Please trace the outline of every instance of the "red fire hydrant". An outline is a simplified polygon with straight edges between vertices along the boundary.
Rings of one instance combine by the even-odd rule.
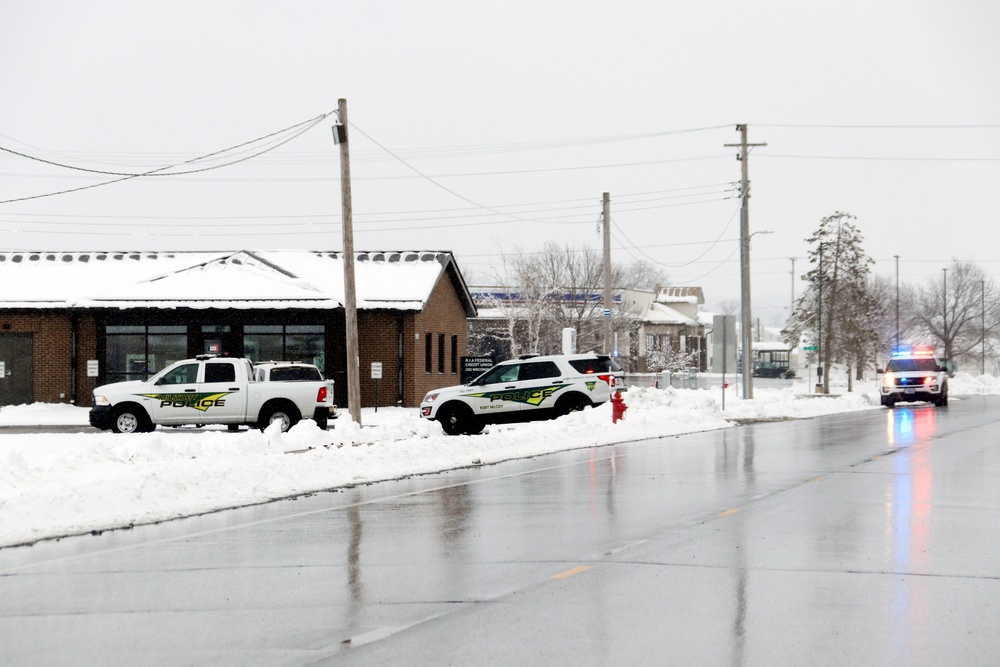
[[[624,418],[627,407],[620,391],[616,391],[611,400],[612,404],[612,413],[613,423],[617,423],[619,420]]]

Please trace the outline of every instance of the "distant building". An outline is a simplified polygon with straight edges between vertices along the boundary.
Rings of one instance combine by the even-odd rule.
[[[699,318],[699,307],[705,302],[702,287],[663,287],[653,291],[648,301],[637,332],[639,373],[658,369],[650,363],[654,354],[676,358],[683,357],[690,360],[690,367],[699,372],[707,371],[709,346],[706,341],[706,326]]]
[[[654,290],[631,290],[617,289],[613,291],[612,323],[617,335],[609,352],[618,354],[619,363],[629,372],[647,372],[651,369],[649,355],[654,354],[662,361],[665,353],[673,359],[687,357],[695,370],[707,370],[708,356],[705,325],[699,319],[699,306],[705,302],[701,287],[659,287]],[[500,360],[512,357],[511,337],[519,337],[522,348],[533,335],[541,340],[540,353],[560,352],[561,328],[569,322],[568,310],[585,311],[588,316],[575,322],[578,329],[578,349],[603,351],[604,316],[603,293],[578,294],[570,290],[559,290],[545,311],[530,307],[528,300],[514,288],[475,286],[470,288],[479,314],[469,321],[471,349],[478,353],[488,353]]]
[[[342,253],[313,251],[164,252],[0,252],[0,358],[7,372],[0,382],[0,403],[63,402],[90,405],[92,385],[147,377],[177,360],[208,352],[248,357],[254,360],[300,360],[317,364],[337,385],[337,404],[344,406],[346,395],[345,327]],[[371,361],[384,364],[378,394],[381,405],[417,406],[428,389],[458,383],[461,357],[467,352],[467,320],[477,314],[471,295],[451,253],[438,251],[355,252],[362,406],[374,406],[375,388],[370,369]],[[96,378],[87,374],[97,363]]]

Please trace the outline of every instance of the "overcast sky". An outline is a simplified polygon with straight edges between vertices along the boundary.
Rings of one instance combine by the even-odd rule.
[[[752,238],[753,306],[765,324],[785,319],[792,296],[792,256],[797,276],[808,270],[806,239],[824,217],[840,210],[855,214],[878,273],[894,275],[897,254],[901,283],[937,280],[953,258],[975,260],[995,278],[1000,272],[1000,49],[996,41],[1000,3],[970,0],[818,3],[509,0],[505,2],[107,1],[4,0],[0,2],[0,146],[54,165],[4,151],[0,164],[0,249],[341,249],[340,159],[330,131],[338,98],[348,99],[356,249],[453,250],[470,283],[487,283],[505,254],[537,251],[547,239],[598,250],[602,192],[612,193],[613,260],[657,262],[675,285],[701,285],[710,309],[739,299],[737,159],[738,123],[748,123],[752,151],[750,219]],[[170,166],[159,174],[52,196],[42,196]],[[184,163],[236,145],[242,148],[207,160]]]

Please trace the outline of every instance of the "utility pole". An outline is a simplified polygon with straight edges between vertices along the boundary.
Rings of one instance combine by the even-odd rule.
[[[359,362],[357,310],[356,300],[355,259],[353,236],[350,163],[349,156],[347,103],[346,99],[342,98],[338,100],[338,123],[334,128],[334,137],[340,148],[342,203],[342,226],[345,306],[347,386],[347,397],[349,412],[353,421],[360,425],[361,421],[360,375]]]
[[[818,299],[819,314],[817,319],[818,325],[817,348],[817,393],[826,393],[825,389],[826,387],[824,375],[823,352],[824,352],[822,331],[823,309],[823,275],[824,267],[823,263],[824,253],[824,242],[820,242],[819,247]]]
[[[611,262],[610,202],[610,193],[606,192],[603,195],[603,258],[604,280],[604,302],[605,306],[604,317],[605,321],[604,332],[604,354],[613,354],[611,347],[612,320],[611,315],[612,301]]]
[[[985,333],[986,329],[985,316],[985,281],[981,279],[981,306],[982,322],[981,345],[981,375],[985,375]]]
[[[749,188],[748,167],[749,149],[753,147],[766,146],[766,143],[748,144],[747,133],[748,129],[746,123],[735,126],[741,135],[740,144],[725,144],[726,147],[739,147],[741,150],[738,158],[741,162],[741,224],[740,235],[741,293],[741,336],[743,352],[742,366],[744,399],[753,399],[752,366],[753,360],[752,337],[752,324],[750,278],[750,266],[749,201],[750,195]]]
[[[791,273],[790,271],[791,279],[791,299],[790,306],[789,317],[790,319],[794,311],[795,297],[795,264],[796,258],[791,256]]]
[[[948,336],[947,315],[947,268],[943,268],[943,317],[942,336],[944,347],[944,357],[950,359],[950,348]]]
[[[895,254],[896,283],[895,287],[896,291],[895,317],[896,321],[896,338],[895,343],[897,349],[900,344],[900,335],[899,312],[899,262],[900,256]]]

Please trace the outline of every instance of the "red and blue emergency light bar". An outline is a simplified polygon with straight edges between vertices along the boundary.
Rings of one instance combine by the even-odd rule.
[[[934,357],[934,352],[933,348],[926,346],[899,345],[894,347],[892,353],[892,357],[896,358],[909,357]]]

